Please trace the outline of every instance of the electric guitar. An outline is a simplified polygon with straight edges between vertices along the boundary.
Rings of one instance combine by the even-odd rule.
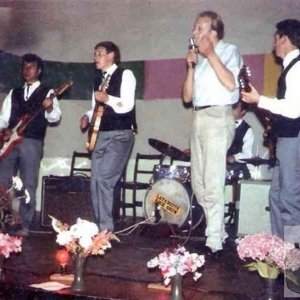
[[[240,87],[240,91],[244,91],[249,92],[251,91],[251,88],[249,84],[250,82],[249,77],[251,77],[251,72],[249,67],[245,65],[243,65],[239,73],[238,78],[239,83]]]
[[[105,105],[104,104],[99,102],[100,101],[95,101],[95,104],[92,118],[91,122],[89,126],[88,135],[88,140],[86,144],[88,152],[92,152],[93,151],[96,144],[97,139],[100,128],[102,117],[104,113],[105,109]],[[110,79],[110,75],[107,75],[103,80],[98,90],[103,92],[108,88],[108,84]]]
[[[7,134],[5,131],[0,133],[0,159],[7,157],[7,156],[14,147],[16,145],[21,142],[22,142],[25,131],[27,127],[30,123],[44,108],[42,107],[36,111],[32,114],[24,114],[14,128],[11,129],[11,133]],[[48,97],[52,99],[53,99],[58,96],[62,95],[64,91],[65,91],[73,85],[73,81],[69,81],[65,83],[64,83],[54,90],[54,92]]]

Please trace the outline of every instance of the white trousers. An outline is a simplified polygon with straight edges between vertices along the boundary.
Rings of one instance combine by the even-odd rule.
[[[203,207],[206,219],[206,245],[214,250],[222,250],[222,243],[227,236],[224,226],[224,208],[225,204],[224,193],[226,166],[226,153],[232,142],[235,130],[235,125],[231,105],[225,106],[217,106],[204,109],[194,112],[193,127],[191,135],[191,175],[193,192],[194,192],[200,205]]]

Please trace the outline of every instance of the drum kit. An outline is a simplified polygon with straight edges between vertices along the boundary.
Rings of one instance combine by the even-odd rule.
[[[169,165],[159,164],[154,167],[153,176],[153,182],[147,192],[145,197],[143,206],[145,217],[149,218],[154,212],[155,216],[155,222],[165,222],[173,225],[177,225],[179,229],[187,226],[191,229],[196,228],[202,221],[204,216],[202,208],[197,202],[195,197],[192,192],[191,183],[191,174],[189,166],[181,165]],[[190,156],[184,152],[169,144],[155,139],[150,138],[148,141],[151,146],[158,151],[176,161],[189,162],[190,160]]]
[[[169,224],[177,225],[179,229],[188,227],[193,230],[199,226],[204,219],[204,213],[202,208],[198,203],[191,186],[191,173],[190,166],[182,165],[166,165],[161,163],[155,166],[153,172],[153,179],[147,192],[143,204],[144,214],[147,219],[151,217],[154,212],[156,223],[161,222],[165,222]],[[173,160],[185,162],[190,162],[190,155],[182,151],[171,145],[153,138],[149,138],[148,144],[164,155],[164,159],[167,156]],[[246,163],[254,165],[256,167],[266,164],[270,164],[270,160],[257,157],[247,159],[240,159]],[[230,181],[226,177],[226,182],[232,184],[232,181],[243,179],[240,174],[230,174]]]

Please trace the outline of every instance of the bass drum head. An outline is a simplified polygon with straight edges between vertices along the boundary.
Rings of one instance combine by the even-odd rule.
[[[160,221],[180,226],[184,224],[187,219],[189,215],[190,207],[190,198],[188,193],[185,187],[179,182],[173,179],[169,179],[165,178],[157,181],[149,188],[146,194],[144,202],[144,212],[145,218],[149,218],[154,215],[156,209],[159,207],[158,212],[161,218]]]

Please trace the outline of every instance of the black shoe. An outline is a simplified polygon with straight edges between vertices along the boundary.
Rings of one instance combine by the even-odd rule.
[[[215,261],[219,261],[221,258],[223,254],[223,249],[218,250],[216,251],[212,251],[210,247],[205,246],[204,250],[205,260],[208,261],[214,262]]]

